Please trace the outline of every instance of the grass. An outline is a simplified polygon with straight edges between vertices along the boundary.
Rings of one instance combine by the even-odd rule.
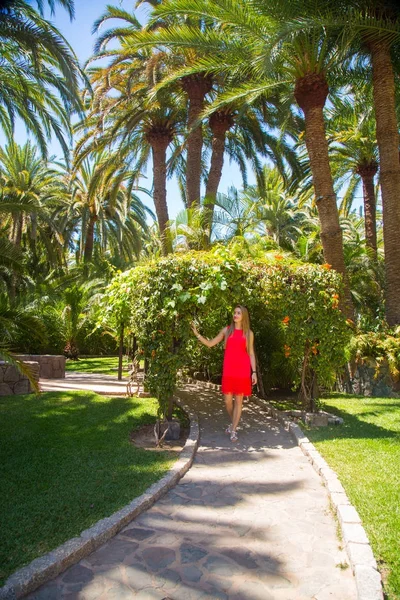
[[[169,452],[159,453],[136,448],[129,442],[129,433],[133,429],[156,420],[157,403],[155,399],[119,398],[106,398],[91,392],[75,392],[45,393],[39,395],[9,396],[0,398],[0,586],[13,571],[39,556],[51,550],[126,504],[165,474],[175,460]]]
[[[109,356],[111,357],[81,358],[77,361],[68,359],[66,362],[66,371],[70,371],[84,373],[94,373],[110,375],[117,375],[118,371],[118,357],[114,356]],[[123,365],[123,376],[127,377],[129,375],[128,366],[128,361],[124,358]]]
[[[389,398],[369,398],[337,394],[325,399],[323,408],[344,418],[344,425],[307,429],[307,435],[330,465],[337,473],[351,501],[358,511],[368,536],[385,583],[385,590],[388,600],[400,600],[400,550],[399,546],[400,534],[400,400]]]

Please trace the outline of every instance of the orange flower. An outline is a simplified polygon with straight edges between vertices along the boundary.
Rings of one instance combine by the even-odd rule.
[[[340,299],[339,298],[339,295],[337,294],[333,294],[332,298],[336,300]]]
[[[331,269],[332,265],[329,264],[329,263],[326,263],[322,264],[322,267],[328,270]]]
[[[290,346],[289,346],[285,344],[284,347],[284,354],[287,359],[290,356],[291,350]]]
[[[311,348],[312,353],[315,355],[318,353],[317,345],[313,345]]]
[[[277,260],[283,260],[284,258],[282,255],[278,254],[273,257]]]
[[[289,316],[285,316],[282,320],[282,323],[287,324],[289,323],[290,319],[290,317]]]

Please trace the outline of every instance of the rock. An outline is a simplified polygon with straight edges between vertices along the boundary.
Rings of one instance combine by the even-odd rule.
[[[14,384],[14,386],[13,393],[17,395],[18,394],[22,394],[31,393],[32,391],[30,383],[28,379],[23,379],[18,382]]]
[[[178,440],[180,436],[180,425],[179,421],[175,420],[173,420],[168,422],[169,429],[165,437],[165,440]]]
[[[13,365],[8,365],[5,370],[3,378],[3,381],[7,383],[14,383],[20,380],[21,375]]]
[[[12,395],[13,394],[13,390],[12,389],[8,384],[4,383],[0,383],[0,396]]]

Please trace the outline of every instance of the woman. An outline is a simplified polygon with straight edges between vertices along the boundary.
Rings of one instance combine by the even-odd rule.
[[[215,338],[209,340],[200,335],[193,323],[191,327],[198,340],[208,347],[212,347],[225,340],[225,349],[222,380],[222,393],[224,394],[226,409],[231,420],[231,424],[226,430],[232,442],[238,441],[236,430],[240,420],[242,409],[243,395],[251,395],[251,387],[257,383],[256,364],[254,349],[254,335],[250,328],[249,312],[245,306],[237,305],[234,310],[232,325],[223,328]]]

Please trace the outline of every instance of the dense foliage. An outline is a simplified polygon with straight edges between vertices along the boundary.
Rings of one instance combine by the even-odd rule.
[[[146,377],[150,392],[158,398],[161,412],[165,414],[169,400],[174,392],[178,371],[186,367],[207,372],[210,377],[218,377],[221,372],[221,359],[222,347],[209,350],[199,346],[190,329],[190,322],[195,319],[205,337],[214,337],[222,327],[230,323],[233,309],[237,302],[246,305],[250,311],[260,369],[267,389],[277,384],[301,386],[304,399],[309,404],[315,392],[307,383],[311,373],[315,373],[327,386],[333,381],[335,370],[345,363],[344,348],[348,338],[348,329],[344,317],[338,309],[340,285],[339,275],[327,268],[291,263],[279,255],[269,255],[263,261],[237,260],[226,248],[217,247],[214,251],[173,256],[149,263],[118,275],[111,284],[103,299],[102,322],[125,320],[137,337],[140,351],[150,364]]]

